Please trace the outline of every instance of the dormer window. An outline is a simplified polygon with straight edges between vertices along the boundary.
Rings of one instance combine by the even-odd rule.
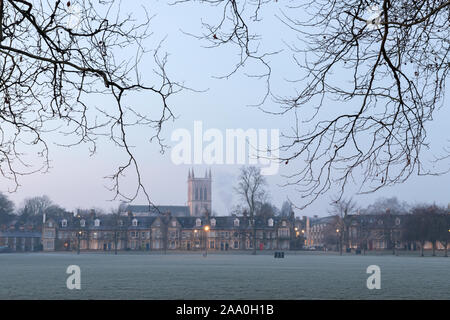
[[[67,220],[65,219],[63,219],[61,223],[62,227],[67,227]]]
[[[268,225],[269,227],[273,227],[274,223],[274,221],[271,217],[268,221]]]
[[[80,225],[81,227],[85,227],[85,220],[83,219],[80,220]]]
[[[132,226],[136,227],[137,225],[138,227],[138,221],[136,218],[132,220]]]
[[[286,221],[282,221],[282,226],[285,227],[286,227]]]
[[[99,219],[95,219],[94,221],[94,225],[95,227],[99,227],[100,225],[100,220]]]
[[[199,227],[201,226],[201,219],[197,218],[196,221],[196,226]]]
[[[123,220],[119,220],[118,223],[119,226],[123,226]]]
[[[177,223],[174,219],[172,222],[172,227],[176,227],[177,225]]]
[[[216,219],[212,218],[214,219],[211,219],[210,223],[211,221],[211,226],[214,227],[216,226]]]
[[[240,222],[238,218],[237,217],[234,221],[234,226],[237,227],[238,227]]]
[[[50,220],[48,223],[48,227],[51,227],[49,228],[53,227],[53,224]]]

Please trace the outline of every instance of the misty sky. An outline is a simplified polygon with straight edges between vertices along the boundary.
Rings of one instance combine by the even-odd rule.
[[[167,145],[174,145],[170,140],[171,133],[178,128],[192,130],[195,119],[203,121],[204,130],[214,128],[221,130],[243,128],[288,130],[295,124],[289,115],[280,117],[267,114],[250,105],[258,103],[264,94],[265,83],[245,76],[243,70],[226,80],[213,78],[228,73],[237,61],[237,50],[231,46],[218,49],[207,49],[202,47],[203,43],[181,32],[202,33],[200,18],[214,19],[214,9],[197,4],[181,5],[169,7],[164,1],[152,3],[143,2],[151,14],[157,14],[152,21],[153,37],[145,44],[149,49],[164,38],[163,49],[170,54],[168,63],[169,75],[197,90],[208,90],[204,92],[183,91],[170,100],[178,120],[166,124],[163,133]],[[19,205],[25,198],[37,195],[47,195],[55,202],[69,209],[96,207],[107,209],[117,206],[117,202],[109,201],[113,194],[104,187],[109,183],[103,177],[110,175],[125,158],[120,149],[109,143],[100,142],[96,156],[90,157],[88,146],[79,146],[68,149],[52,146],[51,151],[52,168],[50,172],[23,177],[20,181],[22,186],[16,193],[8,195]],[[153,202],[164,205],[185,205],[187,200],[187,176],[189,168],[193,167],[197,175],[203,176],[206,168],[211,168],[213,180],[213,211],[224,216],[238,200],[233,190],[237,180],[239,165],[219,165],[175,165],[171,162],[170,149],[161,155],[158,145],[149,143],[148,138],[152,134],[136,130],[130,131],[134,151],[140,163],[143,179]],[[289,52],[283,41],[295,40],[287,28],[270,13],[279,13],[275,1],[263,10],[265,19],[259,30],[263,34],[262,49],[272,50],[283,49],[282,53],[270,59],[273,67],[272,84],[275,92],[285,94],[294,93],[294,87],[284,80],[295,78],[296,72]],[[450,203],[449,191],[450,174],[437,177],[413,177],[404,184],[384,189],[374,194],[354,197],[355,188],[350,187],[346,195],[351,196],[363,207],[378,198],[395,196],[410,203],[433,202],[444,205]],[[287,197],[299,206],[303,203],[293,187],[280,187],[285,181],[283,175],[294,171],[296,163],[286,166],[282,166],[278,175],[268,177],[271,200],[278,208]],[[448,137],[448,111],[443,108],[435,114],[435,121],[428,126],[429,141],[434,149],[423,151],[426,157],[438,153]],[[334,193],[330,192],[302,212],[297,211],[297,215],[328,215],[329,202]],[[152,81],[152,59],[144,60],[140,70],[145,80]],[[153,102],[138,94],[130,98],[129,102],[146,107]],[[126,10],[138,13],[140,9],[138,1],[127,1]],[[258,71],[259,66],[251,62],[245,67],[247,72]],[[92,104],[111,103],[104,99],[93,96]],[[7,192],[10,186],[7,181],[2,180],[0,191]],[[123,188],[133,187],[133,180],[130,176]],[[276,108],[269,98],[266,108]],[[146,203],[141,196],[134,204]],[[155,113],[159,110],[155,103]]]

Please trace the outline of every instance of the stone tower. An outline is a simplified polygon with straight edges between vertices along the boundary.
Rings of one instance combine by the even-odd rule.
[[[211,210],[212,188],[211,170],[205,172],[205,178],[196,178],[193,169],[189,170],[188,179],[188,204],[191,216],[204,216],[207,214],[211,214]]]

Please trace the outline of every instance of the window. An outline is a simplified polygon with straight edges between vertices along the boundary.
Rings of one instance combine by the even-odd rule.
[[[64,219],[62,221],[62,227],[67,227],[67,221],[68,220]]]
[[[273,227],[274,223],[274,221],[271,217],[268,221],[268,225],[269,227]]]
[[[85,227],[85,220],[83,219],[80,220],[80,225],[81,227]]]
[[[172,222],[172,227],[176,227],[177,225],[177,223],[174,219]]]
[[[214,219],[211,219],[211,227],[215,227],[216,225],[216,219],[212,218]]]
[[[204,188],[204,200],[207,200],[207,190],[208,189]]]
[[[119,226],[123,226],[123,221],[121,220],[119,220],[118,223]]]
[[[237,227],[238,227],[240,222],[238,218],[237,217],[234,221],[234,226]]]
[[[212,240],[211,239],[210,244],[209,248],[211,249],[214,249],[215,248],[215,244],[214,240]]]
[[[197,227],[201,226],[201,219],[197,218],[199,219],[196,219],[196,225]]]
[[[94,221],[94,225],[95,227],[99,227],[100,225],[100,220],[99,219],[95,219]]]
[[[282,226],[285,227],[286,225],[286,221],[282,221]]]
[[[135,228],[138,224],[138,220],[137,219],[133,219],[132,222],[132,226],[135,226]]]

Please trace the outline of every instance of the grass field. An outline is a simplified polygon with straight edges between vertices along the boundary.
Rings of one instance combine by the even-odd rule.
[[[387,255],[377,256],[343,256],[324,254],[306,254],[292,255],[288,253],[284,259],[275,259],[270,255],[224,254],[210,254],[205,258],[201,253],[189,254],[126,254],[122,253],[118,255],[86,253],[79,255],[71,253],[38,253],[34,254],[0,254],[0,299],[450,299],[450,258],[441,257],[391,256]],[[81,290],[67,290],[66,285],[66,268],[70,265],[78,265],[81,269]],[[369,290],[366,286],[367,277],[366,270],[369,265],[378,265],[381,269],[381,290]]]

